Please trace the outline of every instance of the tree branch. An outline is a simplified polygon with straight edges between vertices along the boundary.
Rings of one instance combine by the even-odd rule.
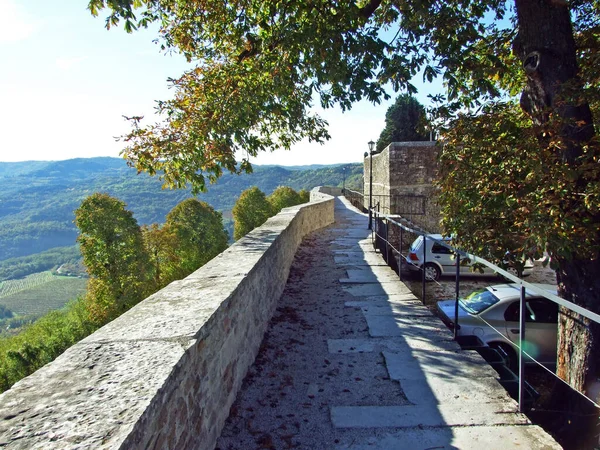
[[[381,0],[372,0],[359,10],[360,15],[364,18],[367,19],[372,15],[381,4]]]

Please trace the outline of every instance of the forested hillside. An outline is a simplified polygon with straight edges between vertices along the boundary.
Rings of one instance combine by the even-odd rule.
[[[0,163],[0,261],[39,253],[57,247],[74,246],[77,235],[73,212],[85,197],[95,192],[104,192],[123,200],[140,224],[163,223],[168,211],[191,194],[186,190],[162,190],[159,179],[143,174],[138,175],[135,170],[128,167],[122,159],[103,157],[50,162],[38,162]],[[201,200],[207,202],[227,217],[239,194],[250,186],[256,186],[268,194],[281,184],[297,189],[310,189],[318,185],[342,186],[343,167],[346,167],[346,187],[359,188],[362,181],[362,164],[351,164],[306,169],[302,167],[284,168],[277,166],[254,166],[254,173],[246,175],[225,175],[214,185],[209,185],[208,192],[197,196]],[[18,265],[21,259],[10,262]]]

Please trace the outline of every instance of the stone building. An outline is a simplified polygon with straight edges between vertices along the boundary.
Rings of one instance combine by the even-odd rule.
[[[437,160],[439,149],[436,142],[393,142],[382,151],[372,156],[373,171],[372,172],[373,206],[378,207],[382,214],[398,214],[409,219],[414,223],[428,231],[434,233],[439,232],[440,211],[437,201],[437,189],[433,184],[437,174]],[[370,175],[371,156],[366,156],[364,162],[364,194],[365,206],[368,206],[371,182]]]

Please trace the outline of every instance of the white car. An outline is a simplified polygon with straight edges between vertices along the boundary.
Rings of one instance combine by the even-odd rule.
[[[488,287],[459,300],[457,335],[462,336],[475,336],[488,346],[501,349],[503,354],[507,355],[507,365],[514,370],[518,365],[517,349],[513,344],[519,344],[520,284],[502,284]],[[524,351],[546,366],[554,367],[556,363],[558,318],[559,310],[556,303],[534,293],[526,293],[526,318]],[[455,311],[455,300],[444,300],[436,303],[440,317],[450,328],[454,329]],[[558,287],[548,284],[533,284],[538,287],[556,295]]]
[[[427,249],[425,267],[425,275],[427,280],[439,280],[441,276],[456,276],[456,259],[454,253],[449,248],[434,241],[433,239],[440,241],[446,242],[451,246],[451,239],[438,234],[429,234],[427,241]],[[407,261],[409,269],[416,272],[422,270],[423,266],[423,236],[419,236],[412,244],[410,248]],[[486,266],[483,267],[483,274],[479,270],[471,271],[472,263],[463,264],[461,261],[460,271],[461,275],[494,275],[496,272]],[[534,266],[532,260],[526,260],[522,276],[527,276],[531,275]],[[512,268],[506,271],[516,274],[516,270]]]

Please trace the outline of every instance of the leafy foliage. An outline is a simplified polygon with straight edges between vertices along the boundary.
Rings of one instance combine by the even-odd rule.
[[[234,207],[232,213],[234,221],[234,239],[239,239],[251,231],[264,223],[268,218],[278,214],[284,207],[289,207],[310,201],[310,193],[304,189],[298,192],[291,188],[286,186],[280,186],[267,197],[259,188],[253,187],[243,192]]]
[[[72,345],[92,332],[96,327],[88,320],[87,309],[82,299],[73,302],[63,310],[52,312],[28,326],[19,335],[0,339],[0,392],[5,391],[16,382],[54,359]]]
[[[416,141],[425,141],[429,140],[428,124],[425,109],[411,94],[401,94],[397,98],[394,104],[388,108],[385,118],[385,127],[382,131],[377,142],[376,150],[381,151],[387,147],[391,142]]]
[[[558,140],[551,146],[540,148],[536,132],[529,119],[514,102],[495,105],[476,115],[464,114],[455,121],[445,134],[446,142],[440,157],[442,195],[441,199],[445,212],[443,225],[447,232],[456,233],[462,245],[496,260],[501,260],[506,252],[539,258],[548,250],[555,256],[570,257],[575,248],[581,257],[594,258],[600,248],[597,239],[597,218],[600,211],[600,185],[597,161],[600,154],[593,146],[585,147],[576,168],[561,157],[555,146],[560,144]],[[574,184],[579,177],[588,180],[580,189],[574,189]]]
[[[76,223],[81,233],[78,240],[83,258],[90,277],[87,296],[90,312],[95,321],[102,323],[119,315],[145,297],[147,293],[147,282],[151,275],[148,255],[145,250],[140,228],[130,211],[126,210],[125,203],[106,194],[96,193],[86,198],[75,212]]]
[[[176,270],[171,271],[177,279],[185,277],[200,267],[227,248],[228,238],[227,233],[223,227],[222,216],[209,205],[196,199],[187,199],[180,203],[171,210],[167,216],[166,226],[169,233],[173,235],[174,252],[177,257]]]
[[[142,230],[144,245],[148,253],[153,274],[154,288],[159,289],[167,285],[172,281],[177,279],[178,265],[178,257],[176,251],[176,237],[165,224],[163,227],[155,223],[150,225],[143,225]]]
[[[397,18],[397,13],[387,8],[377,8],[379,2],[341,5],[299,2],[267,3],[260,1],[238,2],[204,2],[185,6],[173,0],[118,1],[90,0],[89,9],[96,16],[104,6],[111,10],[106,23],[109,28],[123,19],[127,31],[156,21],[160,23],[163,48],[176,49],[196,66],[172,82],[176,92],[173,100],[159,102],[158,109],[165,121],[142,128],[137,117],[133,119],[134,130],[125,138],[127,145],[124,154],[136,168],[155,174],[161,171],[167,185],[180,187],[190,183],[195,191],[205,189],[205,173],[211,182],[224,171],[250,171],[250,164],[246,158],[237,166],[233,156],[238,150],[250,155],[281,148],[285,149],[305,138],[310,141],[323,142],[328,138],[325,121],[310,111],[310,104],[315,96],[325,108],[337,103],[345,109],[364,97],[374,102],[387,95],[382,86],[389,81],[396,87],[412,88],[408,81],[424,60],[423,55],[412,59],[406,48],[417,45],[420,37],[413,41],[407,36],[389,43],[380,38],[379,27],[386,27]],[[136,7],[142,8],[138,18],[133,14]]]
[[[237,240],[244,236],[249,232],[265,223],[268,218],[274,215],[272,205],[268,202],[264,193],[255,186],[248,189],[243,192],[234,206],[232,212],[234,220],[234,239]]]
[[[291,188],[286,186],[281,186],[276,189],[267,197],[267,201],[271,204],[273,213],[276,214],[280,212],[283,208],[297,205],[303,202],[301,195]]]
[[[12,310],[26,315],[15,317],[10,309],[0,304],[0,326],[8,328],[25,325],[25,329],[15,336],[0,338],[0,392],[55,358],[72,345],[173,279],[186,276],[227,247],[227,234],[223,228],[221,215],[206,203],[193,199],[184,200],[168,214],[165,226],[152,225],[141,231],[131,212],[126,210],[124,202],[104,194],[97,193],[86,198],[76,212],[76,222],[82,233],[78,239],[85,264],[90,275],[85,296],[67,305],[65,309],[50,312],[33,323],[41,311],[22,310],[23,306],[31,304],[21,298]],[[57,280],[84,283],[86,281],[70,277],[58,277],[48,272],[20,280],[0,282],[0,300],[12,307],[11,297],[30,292],[33,286],[53,283]],[[61,306],[68,297],[63,293]],[[40,305],[49,305],[40,301]]]
[[[5,306],[4,305],[0,305],[0,319],[12,318],[14,315],[12,311]]]

